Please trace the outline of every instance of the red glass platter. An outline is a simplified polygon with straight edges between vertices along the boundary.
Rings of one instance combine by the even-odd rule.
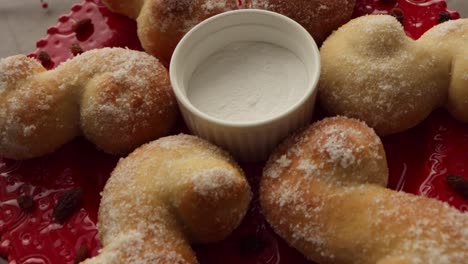
[[[0,256],[10,263],[20,264],[61,263],[73,263],[77,251],[84,246],[88,256],[97,255],[100,245],[97,235],[96,222],[101,190],[119,158],[102,153],[84,139],[79,138],[52,154],[41,158],[24,161],[14,161],[0,158]],[[457,122],[442,110],[436,110],[426,121],[414,128],[403,133],[383,138],[390,170],[389,188],[435,198],[447,202],[462,211],[468,211],[468,202],[443,182],[449,172],[468,178],[468,125]],[[142,50],[136,34],[135,21],[112,13],[98,0],[86,0],[80,4],[74,5],[70,13],[59,18],[58,24],[50,28],[46,37],[38,41],[36,50],[30,56],[40,59],[45,67],[50,69],[78,53],[95,48],[119,46]],[[258,203],[255,199],[242,225],[227,240],[211,245],[194,245],[200,263],[310,263],[273,233],[260,213]],[[358,0],[354,16],[374,13],[381,14],[391,13],[400,19],[408,35],[414,38],[420,37],[426,30],[439,23],[441,17],[459,18],[459,13],[448,10],[443,0]],[[52,212],[58,198],[63,192],[79,185],[83,191],[83,201],[80,209],[62,225],[53,221]],[[254,192],[257,188],[263,164],[243,164]],[[27,211],[20,209],[17,198],[23,195],[33,196],[33,207]],[[185,131],[182,121],[174,133]]]

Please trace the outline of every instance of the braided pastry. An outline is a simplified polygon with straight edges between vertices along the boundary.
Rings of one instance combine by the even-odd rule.
[[[250,189],[242,171],[229,156],[218,148],[194,136],[178,135],[163,138],[140,147],[126,158],[120,161],[113,172],[104,189],[99,211],[98,228],[103,248],[98,256],[83,262],[87,264],[96,263],[140,263],[198,263],[190,246],[190,242],[203,243],[214,242],[225,238],[237,227],[247,210],[251,196]]]
[[[287,16],[300,24],[311,34],[319,46],[331,33],[331,32],[350,20],[355,6],[356,0],[243,0],[245,8],[261,9],[273,11]]]
[[[176,120],[177,106],[170,84],[167,71],[155,58],[142,52],[134,51],[118,48],[108,48],[86,52],[62,64],[55,69],[48,71],[37,61],[22,55],[10,57],[0,60],[0,157],[23,159],[36,157],[52,152],[82,133],[88,139],[106,152],[117,154],[127,153],[144,143],[168,134]]]
[[[113,11],[127,16],[137,21],[138,29],[138,36],[143,47],[147,52],[157,57],[164,63],[168,65],[174,50],[181,38],[194,26],[207,18],[226,11],[233,10],[238,8],[238,0],[132,0],[128,1],[114,0],[102,0],[107,7]]]
[[[449,21],[439,25],[428,31],[419,40],[415,41],[406,36],[400,23],[392,16],[372,15],[354,19],[339,29],[326,40],[321,49],[322,74],[319,84],[319,100],[326,110],[332,114],[349,116],[362,120],[375,129],[380,136],[403,131],[416,125],[426,118],[434,109],[445,105],[454,116],[464,122],[468,122],[468,19]]]
[[[349,20],[354,10],[355,0],[247,0],[243,1],[233,0],[133,0],[129,1],[111,0],[103,0],[107,7],[113,11],[127,16],[136,20],[138,25],[138,35],[144,49],[164,62],[168,64],[175,48],[183,36],[193,27],[202,21],[212,16],[228,11],[238,9],[240,5],[244,8],[270,10],[287,16],[301,24],[314,38],[319,45],[331,32]]]
[[[314,124],[301,133],[289,139],[270,157],[261,181],[260,198],[263,213],[276,232],[308,258],[321,264],[330,263],[388,264],[392,263],[417,264],[429,263],[452,264],[464,264],[468,258],[468,214],[461,212],[438,200],[386,189],[388,171],[383,146],[374,131],[361,122],[343,117],[327,118]]]

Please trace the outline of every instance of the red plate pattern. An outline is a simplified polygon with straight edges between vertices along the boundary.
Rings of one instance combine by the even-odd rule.
[[[97,254],[100,244],[97,238],[96,215],[99,204],[99,194],[119,158],[100,153],[94,146],[83,139],[78,139],[52,154],[41,158],[19,162],[0,158],[0,254],[11,263],[23,264],[60,263],[73,263],[77,250],[84,245],[88,246],[91,256]],[[450,189],[443,181],[448,172],[468,177],[468,126],[455,121],[445,112],[441,110],[434,113],[422,124],[404,133],[383,138],[390,170],[390,188],[436,198],[447,202],[463,211],[468,211],[468,202]],[[46,37],[37,42],[37,50],[29,55],[35,57],[49,55],[50,61],[42,61],[50,69],[74,55],[70,48],[74,46],[75,51],[117,46],[141,50],[141,46],[137,38],[135,21],[112,13],[98,0],[86,0],[82,3],[73,6],[70,13],[59,18],[58,24],[50,28]],[[309,263],[302,256],[274,234],[268,226],[259,211],[258,202],[254,201],[244,221],[231,237],[215,245],[196,245],[195,249],[201,263]],[[438,22],[440,13],[445,12],[455,19],[459,18],[458,12],[448,11],[444,0],[358,0],[354,16],[375,13],[391,13],[403,16],[403,24],[408,35],[416,39]],[[63,225],[55,223],[52,218],[52,212],[58,197],[62,192],[76,186],[81,186],[84,193],[82,208]],[[255,191],[261,174],[262,164],[243,166]],[[25,212],[19,208],[16,198],[25,194],[33,196],[34,205],[30,212]]]

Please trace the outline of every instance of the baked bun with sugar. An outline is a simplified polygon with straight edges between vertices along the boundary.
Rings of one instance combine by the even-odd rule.
[[[87,264],[98,263],[140,263],[198,263],[189,243],[208,243],[224,239],[237,227],[246,213],[251,197],[251,191],[243,172],[227,154],[215,146],[199,138],[182,134],[175,136],[165,137],[140,147],[124,159],[120,160],[104,188],[98,216],[98,231],[103,247],[98,256],[83,262]]]
[[[23,55],[13,56],[0,60],[0,157],[16,159],[26,159],[41,156],[52,152],[81,134],[106,152],[116,154],[127,154],[143,143],[168,135],[177,117],[178,108],[171,88],[167,70],[153,57],[143,52],[135,51],[119,48],[106,48],[86,52],[61,64],[57,68],[48,71],[36,60]]]
[[[226,11],[233,10],[238,8],[238,4],[237,0],[129,0],[125,1],[117,0],[103,0],[104,4],[113,11],[127,16],[137,21],[137,26],[138,36],[143,47],[146,51],[160,59],[164,64],[168,65],[174,50],[181,38],[194,26],[207,18]]]
[[[267,10],[279,13],[289,17],[300,24],[311,34],[319,46],[331,33],[331,32],[350,20],[353,13],[356,2],[355,0],[244,0],[242,5],[246,8]]]
[[[103,0],[104,4],[113,11],[127,16],[137,21],[138,29],[138,36],[145,51],[159,58],[165,65],[169,64],[172,54],[178,43],[187,32],[193,27],[204,20],[212,16],[228,11],[239,9],[239,3],[243,3],[240,7],[250,9],[262,9],[276,12],[287,16],[301,24],[313,36],[315,41],[319,44],[334,30],[351,19],[356,0],[247,0],[243,1],[231,0],[132,0],[128,1],[114,0]]]
[[[446,107],[454,117],[463,122],[468,122],[468,19],[460,19],[446,22],[439,25],[426,32],[418,41],[422,45],[426,46],[439,56],[439,63],[442,65],[448,65],[451,68],[448,89],[448,97],[446,103]]]
[[[384,148],[378,136],[362,122],[344,117],[334,117],[315,123],[300,133],[288,139],[272,154],[264,171],[260,186],[260,201],[264,215],[277,233],[309,259],[321,263],[339,263],[379,264],[402,263],[408,264],[429,263],[464,264],[468,258],[468,213],[463,213],[443,202],[426,197],[386,189],[388,173]]]
[[[420,123],[436,108],[447,105],[454,116],[462,121],[468,121],[468,63],[468,51],[465,46],[468,41],[468,19],[449,21],[439,25],[426,32],[419,40],[415,41],[406,36],[401,25],[394,17],[386,15],[369,15],[352,20],[333,33],[324,43],[321,50],[322,73],[319,84],[319,101],[329,113],[357,118],[364,121],[380,135],[388,135],[406,130]]]

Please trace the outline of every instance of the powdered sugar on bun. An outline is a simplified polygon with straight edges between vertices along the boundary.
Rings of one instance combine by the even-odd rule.
[[[329,113],[357,118],[364,121],[381,135],[392,134],[406,130],[416,125],[426,118],[434,109],[446,105],[455,117],[463,121],[468,121],[468,93],[465,88],[468,84],[464,76],[468,74],[468,58],[466,46],[468,42],[468,20],[450,21],[440,24],[429,31],[416,42],[406,36],[401,25],[394,17],[385,15],[371,15],[354,19],[339,29],[326,40],[321,49],[322,73],[319,84],[319,100]]]
[[[300,133],[290,138],[276,150],[269,160],[262,177],[260,192],[260,199],[263,213],[276,232],[308,258],[319,263],[442,263],[463,264],[468,257],[468,214],[459,211],[442,202],[428,198],[386,189],[388,174],[384,150],[379,138],[374,131],[359,121],[342,117],[336,117],[319,121]]]
[[[114,11],[128,16],[136,20],[138,25],[138,35],[144,49],[161,60],[165,64],[169,64],[173,51],[183,36],[193,27],[204,20],[212,16],[241,7],[249,9],[263,9],[279,13],[289,17],[299,23],[313,36],[315,41],[320,45],[331,32],[351,19],[356,0],[247,0],[243,1],[233,0],[132,0],[123,2],[119,0],[103,0],[107,7]]]
[[[197,263],[195,255],[190,246],[191,242],[204,243],[218,241],[227,237],[240,222],[247,211],[251,196],[250,189],[242,171],[237,165],[225,152],[205,141],[193,136],[179,135],[162,138],[140,147],[126,158],[121,160],[113,172],[104,189],[100,207],[98,223],[99,235],[104,246],[98,256],[83,263]]]
[[[463,122],[468,122],[468,43],[468,19],[459,19],[445,22],[433,28],[426,33],[417,41],[437,52],[441,61],[444,61],[444,64],[449,64],[451,68],[450,80],[448,88],[448,98],[446,103],[446,107],[454,117]]]
[[[255,9],[261,9],[273,11],[287,16],[302,25],[313,37],[316,42],[320,45],[331,32],[350,20],[355,6],[355,0],[270,0],[246,0],[242,2],[244,8]]]
[[[121,0],[104,0],[103,2],[112,10],[130,17],[137,20],[138,28],[138,35],[144,50],[160,59],[164,64],[168,65],[174,50],[181,38],[194,26],[204,20],[210,17],[223,12],[238,9],[238,4],[237,0],[137,0],[125,1],[124,5]]]
[[[142,52],[116,48],[105,48],[86,52],[63,63],[53,70],[47,71],[36,61],[21,55],[0,60],[0,119],[0,156],[17,159],[25,159],[39,156],[52,152],[78,135],[82,134],[104,151],[119,154],[128,153],[140,145],[149,141],[168,134],[176,120],[177,106],[170,84],[167,70],[153,57]]]

